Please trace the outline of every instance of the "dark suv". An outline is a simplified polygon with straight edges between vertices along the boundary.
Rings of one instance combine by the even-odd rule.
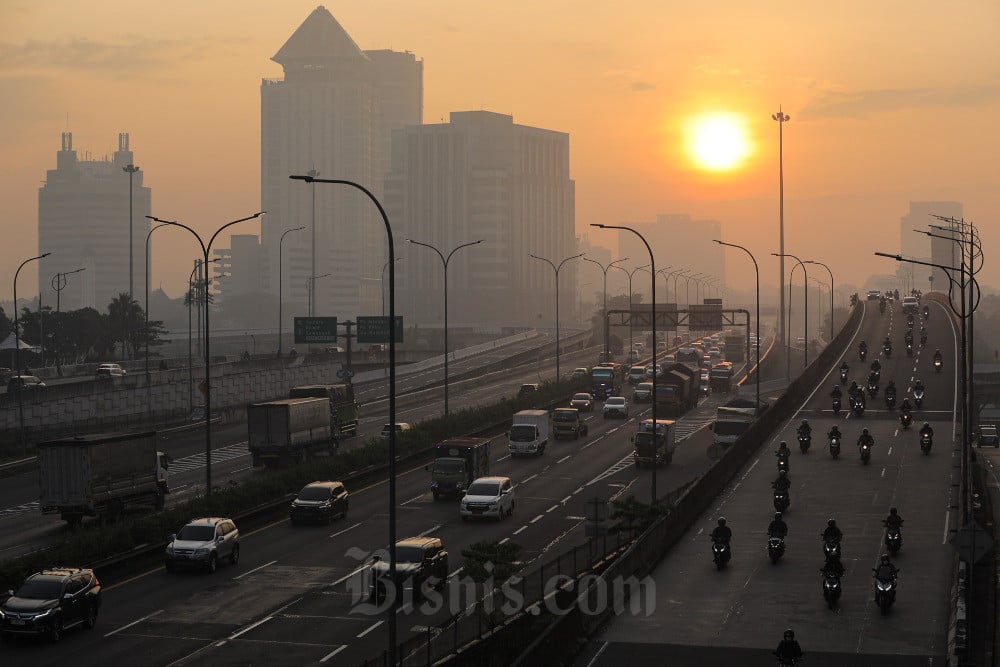
[[[318,481],[309,484],[302,489],[289,508],[289,517],[292,524],[310,521],[330,523],[334,517],[347,517],[349,494],[342,483],[330,481]]]
[[[100,583],[92,570],[75,568],[52,568],[28,577],[16,592],[9,591],[7,600],[0,606],[0,636],[6,638],[14,636],[45,636],[53,642],[60,640],[64,630],[80,625],[91,630],[95,625],[101,601],[101,588]]]
[[[432,580],[435,589],[442,590],[448,575],[448,552],[444,550],[440,539],[431,537],[411,537],[396,542],[396,579],[401,589],[412,588],[414,600],[420,595],[420,588],[424,582]],[[386,580],[389,575],[389,562],[376,556],[371,571],[370,597],[374,601],[381,601],[386,593]]]

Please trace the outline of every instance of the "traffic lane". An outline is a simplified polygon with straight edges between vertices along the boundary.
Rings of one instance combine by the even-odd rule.
[[[794,443],[797,414],[743,471],[677,547],[671,551],[654,575],[658,601],[670,600],[666,610],[661,604],[650,618],[622,617],[605,632],[607,641],[629,641],[654,635],[668,643],[765,647],[789,625],[819,639],[817,648],[835,650],[849,646],[860,652],[912,653],[914,647],[927,654],[943,653],[948,608],[950,548],[942,543],[953,518],[945,519],[950,504],[952,453],[938,445],[930,457],[921,454],[910,430],[900,437],[893,421],[861,418],[848,427],[843,420],[818,419],[813,431],[823,433],[838,421],[845,430],[844,442],[853,443],[861,427],[869,427],[877,442],[872,464],[864,467],[857,458],[857,449],[849,444],[836,462],[820,447],[792,457],[790,474],[792,478],[791,505],[786,518],[791,531],[784,560],[774,567],[766,557],[765,527],[773,515],[770,481],[775,477],[773,450],[782,438]],[[894,503],[909,520],[904,529],[905,571],[901,576],[899,604],[885,620],[873,613],[870,570],[882,549],[881,521]],[[828,517],[836,517],[846,534],[844,596],[838,612],[828,612],[822,599],[818,569],[822,564],[820,535]],[[720,514],[726,514],[734,531],[734,559],[723,572],[714,572],[708,536]]]

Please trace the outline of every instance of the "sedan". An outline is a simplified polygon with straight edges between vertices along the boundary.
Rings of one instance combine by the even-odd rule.
[[[604,404],[603,413],[603,418],[615,417],[628,418],[628,404],[625,397],[617,396],[613,396],[607,398]]]
[[[588,393],[583,392],[574,394],[570,402],[570,406],[579,410],[588,412],[592,411],[593,405],[593,397]]]

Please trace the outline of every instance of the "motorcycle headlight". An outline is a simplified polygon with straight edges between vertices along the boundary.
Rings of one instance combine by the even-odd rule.
[[[877,584],[878,590],[883,591],[889,591],[892,586],[891,582],[878,581]]]

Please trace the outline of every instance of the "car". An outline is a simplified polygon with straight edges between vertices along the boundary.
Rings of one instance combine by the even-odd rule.
[[[514,501],[513,486],[509,477],[493,476],[476,478],[465,492],[460,503],[460,516],[463,521],[476,517],[483,517],[494,518],[499,521],[506,517],[513,516],[514,508]]]
[[[881,291],[877,290],[869,290],[867,293],[867,300],[881,300]]]
[[[128,373],[118,363],[102,363],[96,368],[95,377],[98,379],[116,377],[123,377]]]
[[[329,524],[334,517],[346,518],[349,504],[349,493],[341,482],[331,481],[315,481],[302,488],[289,507],[289,518],[292,525],[308,521],[314,521]]]
[[[800,347],[804,347],[806,344],[806,339],[803,337],[798,337],[796,340],[796,345]]]
[[[1000,434],[998,434],[997,426],[984,424],[980,426],[980,435],[978,441],[977,446],[992,446],[996,448],[1000,448]]]
[[[633,401],[636,403],[647,402],[651,402],[653,398],[653,382],[640,382],[635,388],[633,392]]]
[[[8,379],[7,386],[7,393],[14,393],[21,390],[31,390],[43,388],[47,385],[41,379],[36,376],[30,375],[14,375]]]
[[[408,587],[412,588],[414,599],[418,596],[423,582],[431,582],[435,588],[442,589],[448,576],[448,554],[439,538],[429,537],[411,537],[397,541],[395,548],[396,565],[395,578],[399,588]],[[372,601],[379,601],[385,598],[387,588],[385,580],[390,577],[390,563],[376,555],[370,569],[371,576],[369,594]]]
[[[701,360],[704,367],[710,368],[713,363],[713,359],[710,354],[707,353],[702,356]]]
[[[395,425],[395,431],[397,436],[405,432],[412,430],[412,425],[404,422],[397,422]],[[384,424],[379,436],[382,439],[388,439],[393,429],[391,424]]]
[[[583,377],[588,377],[590,373],[589,369],[585,367],[579,367],[574,369],[571,376],[572,378]]]
[[[539,391],[540,387],[539,383],[526,383],[521,385],[518,392],[518,397],[522,397],[531,395],[538,391]]]
[[[632,385],[636,385],[643,379],[646,377],[646,371],[641,365],[634,365],[629,370],[627,378],[628,383]]]
[[[902,298],[902,311],[905,313],[912,313],[916,314],[919,310],[919,302],[916,297],[912,296],[907,296]]]
[[[61,567],[43,570],[28,577],[16,591],[12,593],[0,607],[0,636],[7,638],[18,636],[45,637],[54,642],[60,641],[64,631],[77,626],[92,630],[95,625],[101,602],[101,585],[93,570],[84,568]]]
[[[200,566],[205,568],[211,573],[215,573],[220,559],[227,558],[232,565],[238,565],[240,553],[239,531],[232,519],[218,517],[196,518],[186,524],[179,532],[171,536],[165,552],[165,567],[168,572],[173,572],[180,566]]]
[[[711,347],[708,351],[709,356],[713,358],[713,360],[717,359],[721,357],[721,349],[716,346],[715,347]]]
[[[638,350],[634,349],[629,351],[627,358],[627,363],[634,363],[638,362],[641,358],[641,354]]]
[[[706,395],[710,393],[710,372],[707,370],[702,370],[700,376],[700,382],[699,387],[701,393]]]
[[[639,353],[643,353],[645,351],[645,347],[644,343],[638,342],[634,343],[633,344],[633,349],[639,352]]]
[[[658,341],[656,347],[657,352],[664,351],[668,350],[668,343],[665,341]]]
[[[574,394],[570,402],[570,406],[581,411],[591,412],[593,409],[593,397],[588,393],[583,392]]]
[[[611,417],[617,417],[628,418],[628,403],[624,396],[611,396],[606,399],[603,408],[603,416],[605,419]]]

